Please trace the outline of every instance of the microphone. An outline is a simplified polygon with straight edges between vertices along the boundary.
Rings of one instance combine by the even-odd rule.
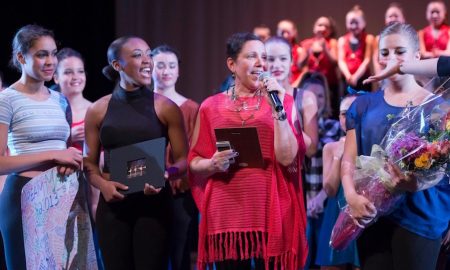
[[[278,90],[275,90],[267,89],[268,92],[275,110],[276,112],[280,112],[284,110],[283,106],[278,96]],[[265,79],[267,79],[271,77],[270,73],[268,72],[261,72],[258,77],[258,80],[262,82]]]

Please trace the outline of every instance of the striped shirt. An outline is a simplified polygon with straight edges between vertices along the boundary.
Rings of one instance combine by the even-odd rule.
[[[70,128],[66,118],[66,110],[68,106],[67,100],[59,93],[49,89],[50,96],[48,99],[41,101],[34,100],[12,88],[8,88],[0,93],[0,124],[4,124],[8,126],[8,147],[12,156],[52,150],[61,150],[67,148],[66,142],[70,134]]]
[[[305,178],[306,186],[305,184],[306,195],[307,199],[312,199],[319,193],[322,188],[323,176],[323,162],[322,160],[323,148],[327,143],[332,142],[339,140],[341,134],[340,125],[339,121],[332,119],[325,119],[321,117],[318,122],[319,132],[319,140],[317,148],[317,151],[311,158],[305,157]]]

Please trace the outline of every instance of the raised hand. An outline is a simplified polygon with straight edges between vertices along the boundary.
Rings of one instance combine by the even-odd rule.
[[[389,61],[385,63],[385,68],[381,70],[378,74],[371,76],[365,80],[364,79],[363,84],[368,84],[373,82],[377,82],[387,78],[396,74],[401,73],[400,68],[400,63],[397,61]]]

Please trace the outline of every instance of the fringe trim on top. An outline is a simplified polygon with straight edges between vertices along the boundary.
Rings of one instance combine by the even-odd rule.
[[[276,256],[267,256],[267,234],[259,231],[251,231],[249,232],[228,232],[211,235],[207,235],[203,250],[199,250],[197,266],[199,270],[211,269],[214,262],[229,260],[247,260],[253,258],[263,258],[265,265],[265,269],[296,270],[298,269],[298,260],[297,255],[292,250],[286,251]]]

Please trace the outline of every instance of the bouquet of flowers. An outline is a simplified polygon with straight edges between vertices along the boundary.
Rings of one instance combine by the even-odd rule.
[[[396,120],[388,131],[381,144],[373,146],[371,156],[358,156],[354,177],[356,191],[372,202],[377,210],[376,217],[366,222],[364,228],[355,224],[351,216],[348,206],[344,207],[339,215],[331,234],[330,245],[333,249],[341,250],[345,248],[362,233],[365,227],[373,223],[381,216],[388,214],[394,209],[402,194],[394,190],[394,186],[390,181],[391,177],[387,168],[389,163],[397,165],[400,170],[412,178],[417,180],[417,190],[422,190],[431,187],[443,179],[444,175],[448,174],[450,155],[450,104],[444,101],[438,95],[411,110],[408,106]]]

